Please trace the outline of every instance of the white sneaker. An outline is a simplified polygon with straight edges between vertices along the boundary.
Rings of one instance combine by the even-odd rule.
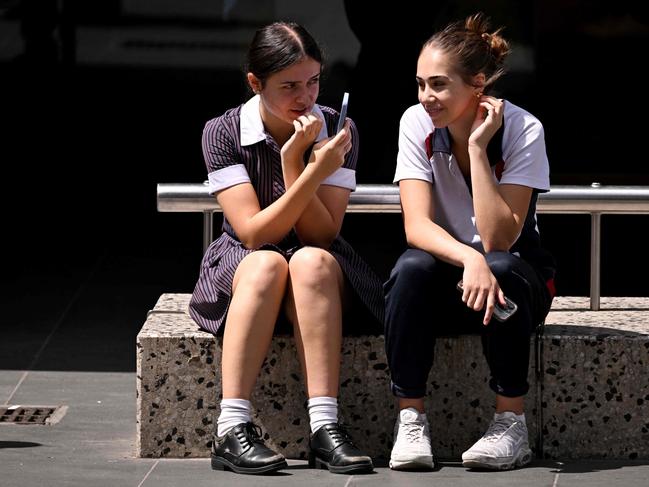
[[[532,455],[528,442],[528,433],[524,415],[518,416],[512,412],[496,413],[486,433],[470,448],[462,454],[463,466],[471,468],[483,468],[501,470],[507,470],[525,465],[531,461]]]
[[[429,424],[425,414],[420,414],[415,408],[407,408],[400,411],[399,415],[395,424],[394,433],[394,445],[392,449],[389,465],[391,469],[397,470],[418,469],[427,468],[431,470],[434,466],[430,440]]]

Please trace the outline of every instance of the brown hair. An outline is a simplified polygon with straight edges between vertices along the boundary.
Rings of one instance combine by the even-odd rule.
[[[269,76],[309,57],[323,65],[323,57],[322,52],[316,41],[304,27],[296,23],[290,22],[276,22],[257,29],[247,54],[247,61],[244,67],[244,73],[251,72],[264,84]]]
[[[483,13],[479,12],[467,18],[464,22],[460,21],[452,23],[426,41],[422,48],[432,47],[440,50],[450,56],[453,65],[466,84],[473,85],[473,77],[479,73],[484,73],[486,79],[483,89],[485,90],[504,74],[504,61],[510,51],[508,42],[500,36],[501,28],[489,33],[490,27],[489,20]]]

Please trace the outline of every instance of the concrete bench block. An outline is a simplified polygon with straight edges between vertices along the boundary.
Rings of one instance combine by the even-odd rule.
[[[612,458],[649,458],[648,386],[642,375],[649,360],[649,298],[603,298],[602,306],[612,311],[589,312],[587,298],[557,298],[548,319],[543,344],[544,349],[543,418],[544,453],[554,457],[606,456]],[[137,453],[144,457],[207,457],[214,425],[219,413],[220,379],[218,374],[222,340],[199,330],[186,312],[189,294],[165,294],[160,299],[137,338]],[[434,367],[429,380],[429,392],[426,403],[431,423],[433,447],[437,457],[456,458],[482,434],[493,412],[493,395],[487,385],[488,371],[477,335],[438,340]],[[392,443],[392,430],[396,413],[394,400],[389,390],[389,377],[382,336],[345,337],[343,341],[340,396],[341,414],[356,442],[373,457],[388,457]],[[252,398],[256,410],[254,419],[270,437],[270,445],[291,458],[306,458],[309,429],[301,373],[292,337],[275,336]],[[532,362],[529,378],[531,389],[525,401],[531,444],[536,441],[536,381]]]
[[[138,436],[137,453],[145,457],[201,457],[209,455],[209,446],[217,417],[221,384],[218,375],[222,339],[200,331],[186,313],[189,295],[164,294],[160,299],[138,336],[137,343]],[[493,396],[488,387],[488,370],[482,354],[479,336],[438,339],[434,371],[430,375],[427,407],[434,434],[433,445],[439,457],[456,457],[482,434],[493,412]],[[341,416],[358,445],[374,457],[388,456],[392,443],[392,429],[396,415],[395,402],[389,390],[389,375],[382,336],[344,337],[343,343],[340,392]],[[273,341],[252,399],[256,410],[254,419],[270,437],[270,444],[290,458],[305,458],[308,450],[309,425],[305,407],[306,400],[299,363],[292,337],[276,336]],[[534,386],[528,398],[528,420],[533,435],[535,390]],[[534,373],[531,369],[529,381],[534,384]]]
[[[602,298],[602,310],[590,312],[588,298],[571,298],[559,299],[547,319],[544,341],[544,389],[543,398],[544,450],[546,455],[556,458],[578,457],[623,458],[628,459],[649,458],[649,382],[646,369],[649,364],[649,298]]]

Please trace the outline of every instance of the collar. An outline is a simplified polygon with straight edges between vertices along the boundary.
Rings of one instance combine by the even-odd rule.
[[[266,140],[267,134],[264,127],[259,108],[260,100],[260,95],[255,95],[242,106],[240,117],[240,137],[242,146],[252,145],[262,141]],[[317,142],[328,137],[328,133],[326,123],[323,123],[321,130],[316,139]],[[319,105],[315,104],[313,110],[313,112],[324,121],[325,117]]]
[[[432,143],[432,153],[438,152],[442,152],[447,154],[451,154],[450,138],[450,134],[448,128],[444,127],[439,129],[435,128],[433,132]]]

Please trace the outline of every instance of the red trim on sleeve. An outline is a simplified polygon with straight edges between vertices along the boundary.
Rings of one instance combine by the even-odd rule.
[[[426,137],[425,142],[425,146],[428,159],[432,158],[433,154],[432,142],[433,140],[433,132],[432,132]]]

